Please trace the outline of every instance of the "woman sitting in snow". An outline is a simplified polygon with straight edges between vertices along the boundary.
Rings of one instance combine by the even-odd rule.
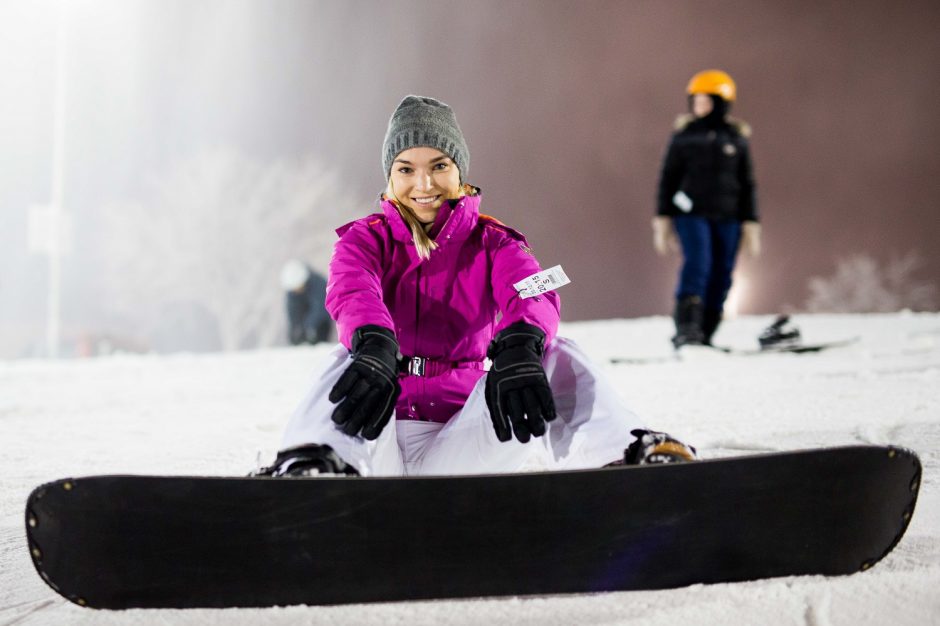
[[[383,146],[383,170],[388,183],[379,212],[341,227],[331,263],[326,307],[337,323],[340,343],[289,422],[276,461],[256,475],[299,476],[327,473],[366,476],[501,473],[535,467],[549,470],[592,468],[613,464],[687,461],[695,458],[694,449],[662,433],[648,431],[633,412],[624,406],[601,373],[572,342],[556,336],[560,302],[554,290],[534,296],[512,286],[542,270],[521,233],[480,212],[481,190],[468,184],[469,152],[451,107],[431,98],[407,96],[392,115]],[[484,357],[492,361],[487,372]]]

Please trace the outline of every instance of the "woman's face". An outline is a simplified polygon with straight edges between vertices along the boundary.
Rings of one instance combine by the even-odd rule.
[[[699,118],[707,116],[713,110],[713,103],[711,97],[707,94],[698,93],[700,94],[694,94],[692,100],[692,111],[695,116]]]
[[[389,183],[389,191],[395,199],[412,209],[421,222],[431,222],[436,218],[439,208],[445,200],[459,198],[460,182],[460,172],[452,159],[435,148],[425,147],[416,147],[402,151],[394,160],[391,167]]]

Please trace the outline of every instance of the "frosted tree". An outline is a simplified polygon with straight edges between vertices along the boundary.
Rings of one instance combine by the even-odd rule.
[[[285,330],[283,295],[278,280],[280,269],[288,258],[302,258],[319,272],[325,272],[335,239],[334,229],[362,211],[363,205],[350,196],[332,171],[313,158],[263,162],[230,150],[211,150],[179,162],[167,172],[150,180],[148,197],[143,202],[107,207],[104,240],[108,298],[114,312],[151,334],[161,325],[166,329],[168,312],[181,307],[203,312],[214,324],[222,350],[270,346],[279,342]]]
[[[934,285],[916,278],[915,274],[922,264],[920,257],[913,251],[901,257],[895,257],[882,266],[871,256],[864,254],[856,254],[837,260],[835,273],[827,277],[813,277],[807,282],[810,295],[805,304],[806,310],[812,312],[857,313],[876,312],[891,312],[903,309],[922,310],[934,310],[937,305],[937,291]]]

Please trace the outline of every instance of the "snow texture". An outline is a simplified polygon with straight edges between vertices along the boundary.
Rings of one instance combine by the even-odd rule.
[[[320,607],[216,610],[108,612],[82,609],[58,597],[36,575],[26,549],[22,507],[32,487],[60,477],[105,473],[243,475],[253,467],[257,452],[265,462],[272,457],[289,412],[304,393],[315,364],[330,348],[322,346],[220,354],[139,355],[80,360],[0,362],[0,439],[3,443],[0,505],[0,626],[39,624],[222,624],[465,625],[506,623],[537,626],[581,624],[806,624],[812,626],[860,624],[940,624],[940,392],[940,314],[795,315],[807,343],[859,336],[857,344],[816,354],[735,356],[708,351],[683,360],[606,366],[625,397],[654,428],[666,430],[698,446],[703,458],[857,443],[895,444],[914,448],[925,466],[918,506],[906,536],[889,556],[870,571],[845,577],[796,577],[658,591]],[[659,317],[565,324],[561,333],[578,341],[592,358],[667,356],[670,320]],[[756,347],[756,336],[773,318],[757,315],[726,322],[716,341],[742,348]]]

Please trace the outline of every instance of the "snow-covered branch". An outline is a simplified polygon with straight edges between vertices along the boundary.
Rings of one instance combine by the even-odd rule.
[[[809,296],[804,306],[808,312],[851,313],[892,312],[904,309],[917,310],[936,310],[938,302],[936,285],[917,279],[915,273],[923,263],[916,252],[910,252],[902,257],[895,257],[882,266],[875,258],[865,254],[855,254],[838,260],[834,274],[824,277],[813,277],[808,282]]]
[[[263,162],[234,151],[220,149],[196,154],[151,179],[148,197],[138,202],[108,207],[101,245],[106,248],[109,309],[115,314],[132,321],[141,334],[149,337],[174,331],[166,326],[179,323],[180,311],[207,314],[214,324],[217,346],[225,350],[268,346],[280,342],[284,329],[283,295],[278,284],[278,272],[288,258],[302,258],[319,271],[325,273],[335,238],[334,229],[364,211],[365,205],[349,195],[336,174],[315,158]]]

